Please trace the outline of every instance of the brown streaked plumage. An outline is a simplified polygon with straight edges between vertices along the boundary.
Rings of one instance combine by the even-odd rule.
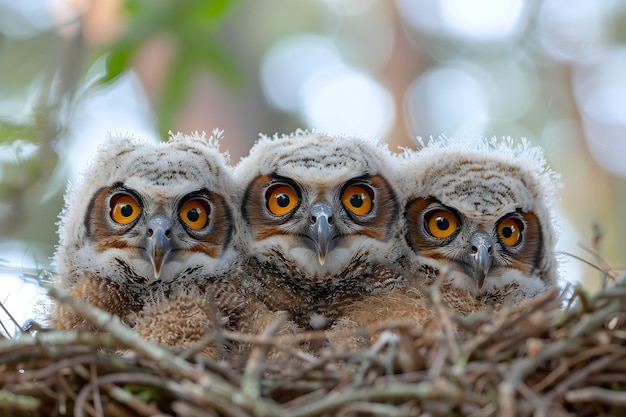
[[[346,306],[342,313],[342,317],[325,333],[329,342],[329,346],[334,349],[352,351],[369,347],[377,340],[383,330],[388,328],[389,323],[394,322],[398,323],[403,322],[414,328],[422,328],[434,318],[434,311],[429,299],[415,286],[395,288],[382,294],[372,294],[357,300]]]
[[[217,140],[221,132],[215,131],[216,137],[206,138],[202,135],[173,135],[168,142],[153,144],[127,138],[111,138],[84,173],[81,182],[67,191],[59,228],[60,241],[54,259],[58,280],[57,285],[77,297],[118,316],[144,338],[178,348],[185,348],[203,338],[206,329],[214,325],[208,300],[214,300],[217,321],[229,325],[234,321],[230,314],[246,307],[247,301],[239,294],[231,276],[238,254],[233,247],[235,219],[231,194],[235,188],[226,156],[219,152]],[[53,303],[49,318],[54,328],[99,331],[65,306]]]
[[[261,139],[235,169],[235,174],[244,187],[241,209],[244,222],[242,251],[249,254],[248,267],[251,288],[270,309],[287,311],[298,325],[306,329],[327,329],[341,316],[346,307],[370,295],[386,293],[405,285],[393,264],[401,255],[397,245],[399,209],[395,191],[386,176],[391,155],[386,146],[364,139],[330,136],[318,133],[298,132],[294,135]]]
[[[222,358],[222,354],[239,355],[247,349],[247,345],[231,343],[227,346],[219,346],[208,340],[208,332],[218,326],[223,329],[251,333],[257,333],[269,326],[276,318],[276,314],[268,309],[257,299],[247,294],[239,285],[239,277],[236,273],[214,278],[205,278],[195,279],[186,285],[163,284],[155,286],[146,296],[141,310],[137,314],[136,323],[133,327],[135,332],[144,339],[180,350],[191,348],[203,341],[205,342],[200,351],[203,355],[216,359]]]
[[[551,204],[557,176],[546,168],[541,148],[529,146],[526,141],[516,144],[510,140],[494,141],[480,140],[472,141],[443,140],[431,142],[418,152],[408,152],[399,159],[399,180],[404,208],[403,231],[408,248],[408,255],[403,262],[407,277],[413,275],[419,284],[429,285],[436,282],[441,285],[442,299],[463,315],[482,308],[487,304],[517,304],[556,285],[558,265],[554,248],[556,241]]]

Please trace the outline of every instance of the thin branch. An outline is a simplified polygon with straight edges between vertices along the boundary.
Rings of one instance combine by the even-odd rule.
[[[581,389],[569,391],[565,394],[565,400],[571,403],[590,402],[597,402],[617,407],[626,407],[626,392],[622,391],[613,390],[597,387],[587,387]]]
[[[252,399],[256,399],[261,397],[261,380],[263,365],[267,357],[271,345],[263,343],[265,340],[270,339],[277,333],[287,320],[287,315],[281,314],[266,328],[257,340],[257,344],[254,345],[252,349],[244,371],[242,382],[242,390],[245,395]]]
[[[16,328],[20,330],[20,332],[24,332],[24,331],[21,326],[14,317],[8,310],[0,300],[0,307],[9,318],[11,322],[15,325]],[[0,320],[0,325],[1,323],[3,329],[9,337],[11,337],[9,331],[5,326]]]

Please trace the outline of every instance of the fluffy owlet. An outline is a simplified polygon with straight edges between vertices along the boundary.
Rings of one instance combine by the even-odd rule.
[[[60,216],[59,241],[54,260],[59,279],[58,285],[74,296],[115,314],[145,338],[171,345],[185,345],[187,340],[201,339],[205,328],[212,324],[208,307],[210,300],[217,301],[217,309],[229,310],[229,306],[220,305],[221,300],[229,299],[231,284],[225,277],[236,256],[232,243],[234,217],[231,193],[235,187],[226,156],[218,151],[217,137],[222,133],[214,130],[215,137],[206,138],[201,134],[172,136],[167,142],[155,144],[122,137],[112,137],[99,151],[94,161],[85,170],[79,183],[69,188],[65,196],[65,206]],[[52,326],[63,329],[87,327],[84,319],[62,305],[54,305],[50,317]]]
[[[498,303],[517,304],[555,285],[557,278],[557,262],[555,251],[556,236],[551,205],[557,177],[546,165],[542,150],[523,141],[517,144],[510,140],[455,141],[450,139],[442,139],[430,143],[417,152],[408,152],[398,160],[398,181],[402,189],[404,233],[409,249],[408,275],[416,275],[419,283],[431,283],[439,277],[442,282],[442,298],[461,312],[467,313],[479,308],[488,300]]]
[[[390,265],[401,256],[397,243],[399,210],[396,192],[386,176],[391,155],[387,147],[376,142],[358,138],[338,137],[299,131],[289,136],[262,137],[234,170],[237,178],[244,186],[241,208],[243,219],[243,251],[249,254],[248,273],[253,290],[270,309],[288,311],[296,323],[303,328],[325,329],[340,317],[347,306],[369,295],[383,293],[403,284],[401,277]]]

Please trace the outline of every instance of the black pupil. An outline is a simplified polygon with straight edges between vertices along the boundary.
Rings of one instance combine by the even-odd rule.
[[[120,212],[124,217],[128,217],[132,216],[133,212],[134,211],[132,206],[128,204],[126,204],[122,206]]]
[[[353,194],[350,198],[350,203],[353,207],[358,208],[360,208],[364,203],[365,198],[364,197],[362,194]]]
[[[281,193],[276,196],[276,201],[279,207],[283,208],[287,207],[290,203],[290,198],[287,194]]]
[[[506,238],[510,238],[513,234],[513,227],[511,226],[506,226],[508,227],[504,227],[501,232],[503,237]]]
[[[200,211],[196,208],[192,208],[194,209],[190,209],[187,213],[187,217],[189,221],[194,222],[198,221],[200,217]]]
[[[444,231],[448,230],[450,226],[450,224],[449,220],[443,217],[439,217],[436,219],[436,223],[439,230]]]

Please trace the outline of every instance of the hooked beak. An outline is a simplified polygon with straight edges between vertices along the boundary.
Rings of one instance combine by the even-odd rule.
[[[310,208],[310,223],[308,231],[308,235],[312,243],[311,249],[317,252],[318,258],[320,265],[324,265],[327,253],[334,248],[334,244],[333,240],[336,230],[334,224],[333,211],[329,204],[322,202],[317,202]]]
[[[473,233],[470,238],[470,255],[469,253],[470,262],[469,262],[474,279],[477,281],[479,290],[481,290],[492,264],[492,241],[490,236],[485,232],[480,230]]]
[[[168,256],[172,250],[174,246],[171,234],[172,222],[164,214],[157,214],[150,219],[147,224],[146,244],[145,247],[149,258],[153,267],[155,280],[158,280]]]

